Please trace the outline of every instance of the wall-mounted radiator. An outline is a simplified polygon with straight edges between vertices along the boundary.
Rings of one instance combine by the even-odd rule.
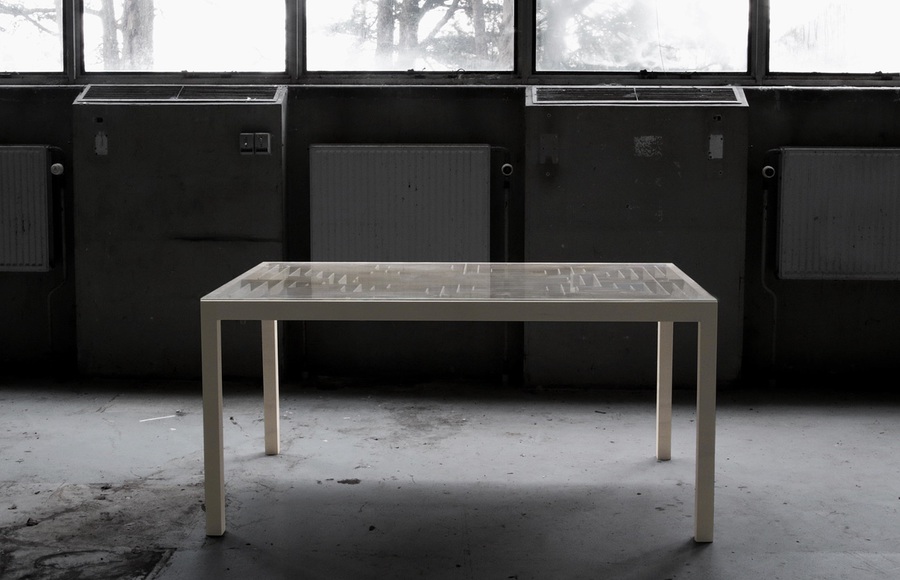
[[[490,257],[490,170],[491,149],[488,145],[324,145],[310,146],[310,166],[311,256],[313,260],[394,261],[488,261]]]
[[[51,250],[51,203],[52,197],[51,162],[51,149],[46,146],[0,146],[0,271],[13,272],[45,272],[50,270]]]
[[[778,276],[783,279],[862,280],[900,280],[900,149],[878,148],[781,148],[780,155],[778,249]]]

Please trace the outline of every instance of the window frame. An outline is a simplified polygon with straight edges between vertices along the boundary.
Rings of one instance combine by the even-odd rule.
[[[520,26],[522,14],[528,11],[521,9],[524,4],[533,5],[536,0],[515,0],[514,15],[513,58],[513,66],[511,71],[469,71],[465,72],[443,71],[308,71],[306,65],[306,55],[308,51],[305,40],[306,22],[305,0],[288,0],[295,3],[298,19],[297,41],[298,47],[297,75],[294,80],[300,84],[319,85],[341,84],[354,85],[467,85],[518,84],[521,80],[521,64]]]
[[[663,73],[656,71],[537,71],[537,28],[536,17],[538,0],[529,0],[535,20],[531,32],[533,46],[531,50],[533,57],[531,65],[531,75],[538,77],[546,75],[557,78],[563,78],[570,82],[584,82],[585,77],[594,76],[612,80],[622,80],[631,83],[631,79],[657,84],[721,84],[734,84],[746,82],[752,78],[755,39],[754,34],[756,5],[760,0],[743,0],[748,3],[747,38],[747,68],[743,71],[715,72],[693,72],[677,71],[669,73]]]
[[[62,44],[62,59],[63,69],[59,71],[44,72],[24,71],[0,71],[0,86],[7,84],[18,85],[52,85],[67,84],[73,81],[73,76],[70,72],[74,41],[72,37],[73,26],[72,21],[73,11],[68,5],[78,0],[65,0],[62,4],[63,15]]]
[[[866,73],[772,72],[770,66],[769,51],[770,29],[769,8],[770,0],[754,0],[757,4],[762,19],[758,25],[759,35],[764,35],[765,42],[762,43],[762,56],[760,67],[761,71],[758,84],[762,86],[785,86],[789,85],[808,86],[888,87],[900,85],[900,71],[889,73],[874,72]]]
[[[63,0],[63,72],[18,72],[0,73],[0,85],[60,85],[165,83],[331,85],[365,86],[378,85],[442,85],[455,86],[571,84],[602,84],[735,85],[768,87],[787,86],[812,86],[889,87],[900,86],[900,73],[877,74],[833,73],[773,73],[768,69],[769,0],[749,0],[748,39],[748,70],[743,73],[666,73],[571,71],[536,71],[536,0],[516,0],[513,67],[512,71],[432,72],[410,72],[306,71],[305,0],[286,0],[285,47],[285,71],[280,73],[229,72],[85,72],[84,67],[84,41],[82,29],[83,0]]]
[[[299,37],[296,27],[296,15],[292,8],[304,0],[283,0],[286,5],[285,40],[285,68],[283,72],[198,72],[186,71],[178,72],[116,71],[104,72],[100,71],[92,72],[86,71],[84,63],[84,45],[83,24],[84,0],[69,0],[66,4],[72,4],[73,30],[73,52],[69,79],[78,84],[193,84],[219,83],[224,84],[283,84],[296,80],[291,77],[291,62],[296,59],[293,38]]]

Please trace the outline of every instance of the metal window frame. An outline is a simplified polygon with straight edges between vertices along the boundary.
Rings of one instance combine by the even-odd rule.
[[[69,7],[69,17],[72,23],[71,40],[65,41],[72,54],[66,59],[69,82],[80,84],[98,84],[102,83],[125,84],[149,84],[169,83],[190,84],[194,83],[207,84],[282,84],[293,79],[292,74],[292,62],[296,60],[296,43],[292,40],[299,37],[296,25],[297,12],[295,8],[304,0],[283,0],[286,5],[285,49],[285,68],[283,72],[194,72],[190,71],[180,72],[86,72],[84,61],[84,41],[83,28],[84,0],[69,0],[63,5]]]
[[[63,43],[64,71],[49,73],[12,72],[0,74],[0,85],[51,85],[115,83],[179,83],[329,85],[432,85],[465,86],[565,84],[603,84],[732,85],[774,87],[787,86],[810,87],[900,87],[900,74],[774,73],[768,70],[768,46],[769,0],[749,0],[748,39],[748,70],[744,73],[644,73],[633,71],[619,73],[601,72],[537,72],[535,55],[536,39],[536,0],[516,0],[515,15],[514,65],[512,71],[451,73],[443,72],[310,72],[305,69],[305,0],[286,0],[286,60],[284,73],[244,73],[100,72],[88,73],[84,71],[83,0],[64,0],[63,5]]]

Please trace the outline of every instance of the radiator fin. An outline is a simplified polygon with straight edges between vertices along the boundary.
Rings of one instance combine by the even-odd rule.
[[[41,272],[50,270],[50,150],[43,146],[2,146],[0,150],[0,271],[15,272]]]
[[[783,148],[780,152],[778,264],[778,276],[785,279],[862,280],[900,280],[900,149],[862,148]]]
[[[312,260],[355,261],[488,261],[490,257],[490,145],[314,145],[310,147],[311,254]]]

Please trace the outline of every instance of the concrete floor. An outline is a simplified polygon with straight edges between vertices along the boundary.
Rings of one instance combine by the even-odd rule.
[[[435,384],[408,386],[345,384],[283,385],[281,456],[264,456],[261,393],[257,385],[225,384],[227,532],[221,539],[204,535],[200,383],[140,381],[0,381],[0,575],[4,580],[297,578],[302,579],[413,578],[524,579],[900,579],[900,397],[847,388],[807,390],[794,385],[738,386],[720,389],[718,417],[716,539],[711,545],[693,543],[693,393],[676,391],[672,462],[654,460],[653,391],[589,390],[527,390],[494,386]]]

